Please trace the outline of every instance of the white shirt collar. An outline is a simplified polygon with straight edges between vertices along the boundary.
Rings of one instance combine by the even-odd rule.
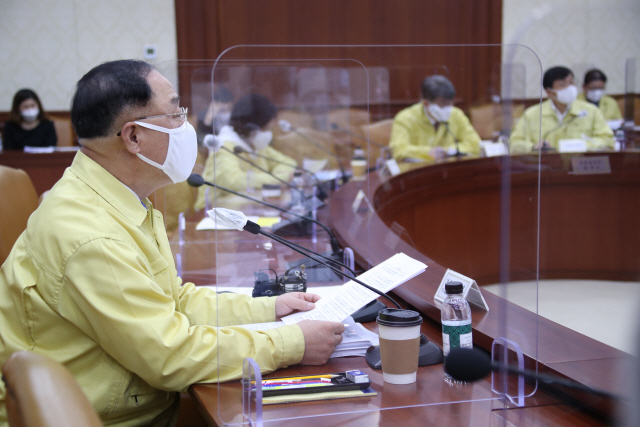
[[[552,99],[551,101],[551,106],[553,110],[556,114],[560,123],[562,123],[564,119],[569,112],[571,108],[572,104],[567,105],[567,107],[564,112],[565,113],[561,113],[556,107]]]

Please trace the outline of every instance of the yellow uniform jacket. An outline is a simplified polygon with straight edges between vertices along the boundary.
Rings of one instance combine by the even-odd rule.
[[[552,100],[548,99],[539,104],[528,108],[521,119],[517,122],[511,134],[510,141],[510,154],[517,154],[530,153],[535,145],[539,142],[540,138],[550,143],[553,148],[558,150],[560,139],[586,139],[588,150],[599,150],[614,149],[613,133],[598,108],[592,104],[578,100],[573,102],[561,123],[554,109],[551,105]]]
[[[598,107],[607,121],[612,120],[618,120],[623,119],[620,109],[616,100],[612,96],[603,95],[599,103],[598,102]],[[578,95],[578,99],[583,101],[588,102],[583,92]]]
[[[239,295],[217,294],[211,289],[197,288],[191,283],[182,284],[176,272],[161,214],[146,199],[142,202],[116,178],[80,151],[73,162],[30,218],[25,232],[20,236],[0,271],[0,364],[16,350],[28,350],[53,358],[69,369],[106,425],[130,426],[147,425],[166,425],[175,415],[177,391],[185,390],[192,383],[232,380],[241,377],[243,358],[252,356],[266,372],[301,361],[304,351],[304,339],[299,326],[288,326],[264,332],[255,332],[227,325],[275,321],[275,298],[251,298]],[[0,382],[0,424],[6,425],[5,388]]]
[[[389,145],[395,159],[414,158],[428,160],[434,160],[428,153],[433,148],[439,146],[446,150],[456,148],[455,139],[459,141],[459,150],[464,153],[478,156],[480,152],[480,137],[460,108],[453,107],[448,124],[450,131],[442,124],[435,126],[424,112],[423,103],[419,102],[399,112],[394,119]]]

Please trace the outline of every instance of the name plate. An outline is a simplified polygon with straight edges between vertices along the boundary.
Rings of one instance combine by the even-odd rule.
[[[611,168],[608,156],[590,156],[588,157],[574,157],[571,159],[573,171],[573,174],[579,175],[598,174],[611,174]]]
[[[507,154],[505,145],[501,142],[495,143],[487,142],[489,143],[481,143],[481,148],[483,152],[486,157],[502,156]]]
[[[388,159],[390,160],[386,160],[385,164],[387,169],[391,175],[392,176],[396,176],[400,174],[401,172],[398,164],[396,160],[394,159]]]
[[[441,307],[446,297],[445,284],[454,281],[461,282],[463,285],[463,297],[470,303],[488,312],[489,308],[481,293],[480,289],[475,280],[449,269],[448,268],[436,292],[434,300],[440,308]]]
[[[587,142],[582,139],[561,139],[559,142],[559,153],[582,152],[587,152]]]
[[[373,213],[374,211],[373,207],[369,200],[361,188],[356,195],[356,196],[353,203],[352,204],[352,210],[354,214],[357,213],[363,201],[365,201],[367,205],[369,212]]]

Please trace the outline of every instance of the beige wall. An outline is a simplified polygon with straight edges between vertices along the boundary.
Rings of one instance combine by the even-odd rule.
[[[580,82],[589,66],[595,66],[603,70],[609,79],[607,91],[614,94],[624,93],[625,83],[625,61],[631,57],[638,58],[635,86],[636,91],[640,91],[640,21],[640,0],[503,0],[503,43],[509,43],[515,40],[533,50],[539,57],[543,70],[556,65],[565,65],[572,69]],[[522,48],[518,48],[513,62],[524,64],[526,70],[525,86],[526,97],[533,98],[539,96],[541,76],[535,55]],[[509,49],[503,49],[503,63],[509,53]],[[520,79],[517,77],[513,79],[517,86]],[[523,36],[518,40],[517,34]],[[522,88],[515,87],[516,92]]]
[[[33,89],[40,95],[45,110],[69,110],[75,84],[81,76],[94,66],[104,61],[127,58],[143,59],[143,49],[145,45],[156,45],[158,55],[151,63],[177,59],[174,1],[170,0],[0,0],[0,111],[9,111],[13,95],[19,88],[28,87]]]

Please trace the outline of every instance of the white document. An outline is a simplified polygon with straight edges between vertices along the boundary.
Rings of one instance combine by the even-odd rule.
[[[196,227],[196,230],[235,230],[234,228],[230,228],[222,224],[220,221],[216,222],[208,216],[201,220]],[[247,216],[248,221],[257,222],[259,218],[258,216]]]
[[[331,358],[351,356],[364,356],[367,349],[371,346],[375,346],[379,345],[379,336],[368,330],[360,324],[355,322],[350,316],[342,322],[345,323],[345,331],[343,334],[343,340],[336,348],[335,352],[330,356]],[[267,323],[262,323],[243,325],[236,325],[243,328],[256,331],[263,331],[285,326],[285,322],[269,322]]]
[[[507,154],[505,145],[500,142],[494,143],[490,141],[481,141],[480,146],[482,151],[486,157],[502,156]]]
[[[351,280],[340,287],[340,289],[333,297],[320,299],[316,304],[316,308],[310,311],[296,313],[283,318],[284,324],[293,324],[305,320],[341,321],[368,303],[377,298],[378,294],[365,288]],[[424,263],[417,261],[402,253],[398,253],[375,267],[357,277],[362,282],[384,293],[388,292],[412,278],[425,271],[427,267]]]

